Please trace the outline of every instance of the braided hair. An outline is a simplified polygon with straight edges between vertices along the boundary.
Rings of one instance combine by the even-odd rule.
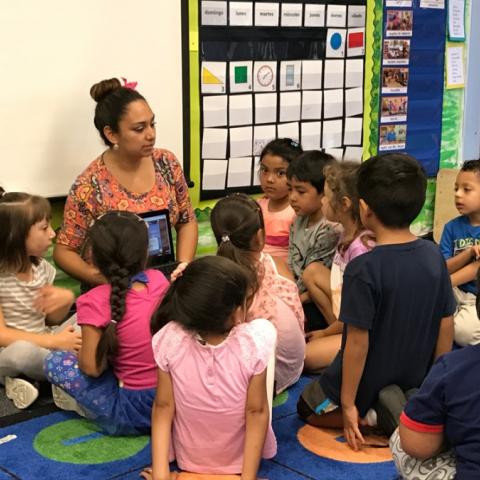
[[[96,362],[98,366],[103,365],[105,361],[112,362],[118,352],[118,345],[116,333],[117,324],[121,322],[126,312],[126,298],[129,288],[130,278],[145,269],[148,249],[148,229],[144,221],[133,213],[118,211],[111,211],[99,217],[90,229],[87,238],[88,244],[91,248],[93,262],[111,285],[110,302],[111,311],[110,316],[111,321],[104,330],[97,347],[96,356]]]

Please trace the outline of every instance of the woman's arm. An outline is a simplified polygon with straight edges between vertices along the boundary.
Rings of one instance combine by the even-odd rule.
[[[163,371],[158,368],[158,375],[156,395],[152,411],[152,476],[153,480],[170,480],[169,457],[169,449],[173,418],[175,411],[175,405],[172,381],[169,373]]]
[[[93,377],[99,377],[107,368],[106,360],[103,365],[98,366],[96,360],[96,353],[99,342],[103,332],[103,330],[97,327],[90,325],[82,325],[81,329],[82,331],[82,346],[78,354],[79,368],[87,375]]]
[[[421,432],[415,431],[409,428],[400,422],[399,431],[402,449],[409,455],[415,458],[422,459],[430,458],[441,452],[444,442],[444,436],[443,432],[433,433]]]
[[[252,377],[248,389],[245,415],[246,417],[246,430],[243,462],[241,480],[256,480],[269,423],[269,408],[266,387],[266,368],[263,372]]]
[[[83,260],[76,250],[68,246],[56,243],[54,247],[53,256],[55,263],[64,271],[69,275],[81,281],[90,285],[98,285],[107,283],[106,279],[101,274],[96,267],[89,264]]]
[[[177,261],[182,262],[186,262],[188,263],[194,259],[198,240],[198,225],[195,219],[194,219],[186,223],[177,223],[175,227],[177,234],[176,247],[177,257]]]

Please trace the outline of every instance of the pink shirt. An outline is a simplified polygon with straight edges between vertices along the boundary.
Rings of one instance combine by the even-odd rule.
[[[275,377],[277,394],[297,381],[303,370],[305,354],[304,313],[296,283],[278,274],[275,263],[270,255],[263,253],[260,261],[259,270],[263,275],[262,282],[255,296],[247,315],[247,321],[256,318],[265,318],[271,321],[277,330],[276,360]]]
[[[288,254],[289,235],[290,227],[295,217],[295,212],[289,204],[284,210],[277,212],[271,212],[268,210],[269,198],[262,198],[257,200],[257,201],[261,208],[264,220],[266,237],[265,240],[264,252],[273,256],[277,256],[287,260]]]
[[[115,376],[122,382],[124,387],[135,390],[152,388],[156,387],[157,377],[156,367],[151,346],[150,319],[167,290],[169,286],[169,282],[160,271],[153,270],[146,270],[149,281],[143,290],[129,290],[126,299],[126,312],[123,318],[117,325],[118,353],[113,368]],[[100,328],[105,328],[110,321],[110,297],[111,287],[108,283],[94,288],[81,296],[77,300],[77,320],[79,325],[90,325]]]
[[[250,379],[265,370],[276,340],[275,329],[268,320],[256,319],[251,322],[238,325],[231,330],[229,335],[221,344],[214,346],[205,343],[193,332],[188,331],[178,324],[172,321],[155,334],[152,341],[155,359],[160,369],[171,375],[175,400],[175,413],[172,432],[172,442],[178,466],[185,471],[209,474],[236,474],[241,473],[246,429],[245,420],[245,407]],[[263,451],[263,458],[272,458],[276,453],[276,439],[269,425]]]
[[[369,237],[373,235],[370,231],[362,231],[353,241],[345,251],[341,254],[337,246],[333,260],[331,269],[330,282],[332,302],[332,308],[334,315],[339,318],[341,299],[341,293],[343,282],[343,277],[346,266],[352,260],[358,256],[369,251],[375,246],[375,242]],[[340,237],[340,244],[342,240]]]

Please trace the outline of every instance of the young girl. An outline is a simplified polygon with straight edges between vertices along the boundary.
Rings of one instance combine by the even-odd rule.
[[[257,203],[245,194],[233,194],[219,201],[211,211],[211,225],[219,247],[217,254],[231,259],[247,268],[251,276],[255,294],[246,319],[265,318],[271,321],[277,329],[278,337],[276,352],[276,367],[275,371],[276,393],[280,392],[297,381],[302,373],[305,353],[304,315],[297,287],[285,262],[278,258],[274,259],[269,254],[262,252],[265,240],[265,233],[262,212]]]
[[[332,265],[331,271],[325,268],[313,275],[305,274],[304,281],[309,291],[317,291],[315,298],[324,298],[327,305],[323,305],[323,309],[328,309],[332,314],[333,321],[326,329],[309,332],[307,336],[308,342],[306,348],[305,366],[308,370],[315,371],[328,366],[333,360],[341,345],[342,324],[338,319],[340,310],[341,292],[343,281],[343,274],[347,264],[356,257],[370,250],[374,245],[372,234],[366,231],[363,227],[360,219],[358,194],[356,190],[356,177],[359,164],[344,162],[328,165],[325,169],[325,183],[324,196],[322,202],[322,211],[327,220],[340,223],[344,229],[336,250]]]
[[[287,259],[288,255],[289,229],[296,214],[289,203],[286,173],[288,166],[292,160],[302,153],[302,147],[296,142],[287,138],[272,140],[264,148],[261,154],[259,175],[261,187],[266,197],[257,200],[263,213],[265,228],[265,244],[264,249],[265,253]]]
[[[151,346],[150,319],[168,287],[168,282],[161,272],[154,270],[144,271],[147,259],[148,243],[148,233],[146,223],[135,214],[126,212],[109,212],[98,218],[87,234],[93,262],[109,283],[97,287],[80,296],[77,301],[77,320],[82,330],[83,344],[77,357],[69,352],[54,352],[46,358],[45,367],[48,380],[55,385],[53,389],[55,403],[62,409],[81,411],[111,435],[132,435],[149,433],[151,422],[151,409],[155,393],[156,379],[156,369]]]
[[[0,383],[5,384],[5,392],[17,408],[26,408],[34,402],[38,396],[37,380],[44,380],[43,363],[50,349],[57,349],[77,351],[81,344],[81,338],[69,321],[60,326],[74,301],[72,291],[52,286],[56,270],[42,257],[51,245],[55,234],[50,225],[50,205],[46,199],[25,193],[6,193],[0,188],[0,295]]]
[[[261,457],[270,458],[276,454],[276,442],[269,420],[269,411],[266,389],[266,367],[275,343],[275,330],[268,320],[261,319],[245,322],[247,297],[251,288],[246,271],[232,261],[219,257],[204,257],[190,263],[169,289],[152,322],[154,356],[158,366],[158,385],[152,416],[152,450],[153,468],[144,470],[143,477],[158,480],[170,479],[169,462],[173,459],[168,447],[173,447],[178,467],[189,472],[212,474],[241,474],[243,480],[255,480]]]

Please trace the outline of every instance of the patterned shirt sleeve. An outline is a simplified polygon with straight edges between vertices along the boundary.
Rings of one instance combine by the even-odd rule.
[[[173,179],[176,199],[179,211],[179,217],[177,223],[180,224],[184,224],[196,219],[191,203],[188,189],[184,174],[179,162],[172,152],[168,152],[168,159]]]
[[[85,177],[81,176],[74,183],[67,197],[64,210],[63,224],[57,238],[57,243],[70,247],[79,252],[85,240],[87,230],[96,216],[97,204],[95,197],[95,190],[92,182],[88,182]]]

